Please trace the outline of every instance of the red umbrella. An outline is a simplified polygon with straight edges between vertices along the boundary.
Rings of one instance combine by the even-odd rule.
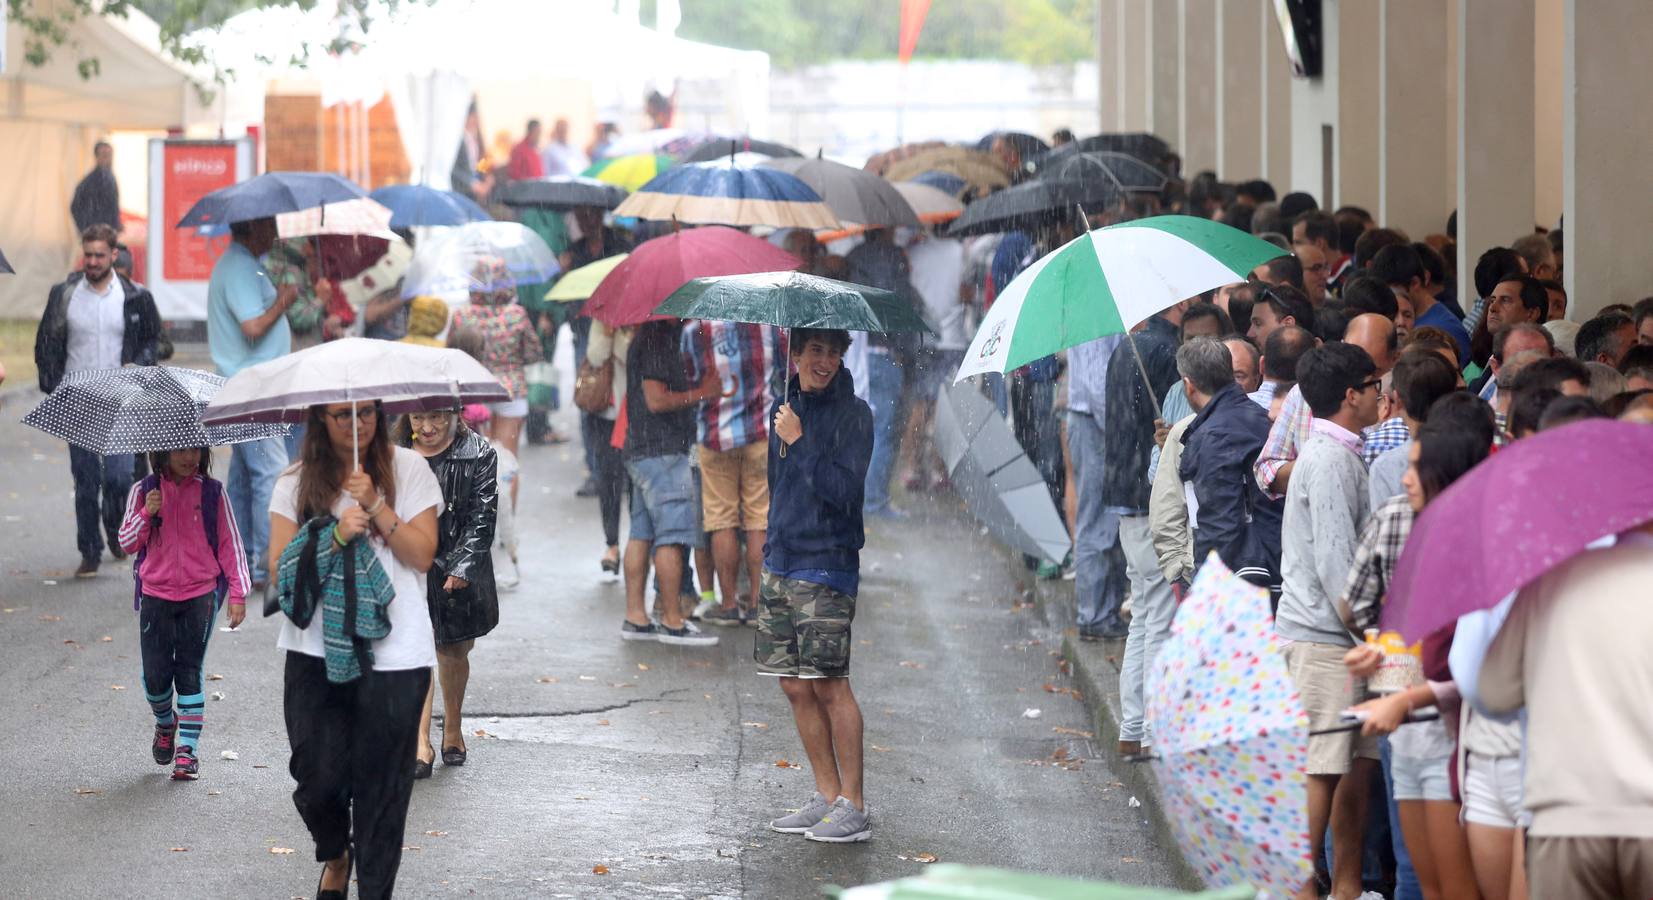
[[[745,274],[796,269],[802,261],[765,241],[725,226],[707,226],[677,232],[643,242],[603,280],[585,304],[583,314],[614,327],[637,325],[654,318],[653,309],[693,278]]]

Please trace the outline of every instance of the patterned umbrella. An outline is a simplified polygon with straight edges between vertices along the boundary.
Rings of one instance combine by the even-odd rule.
[[[1164,790],[1167,817],[1185,854],[1209,886],[1243,883],[1272,896],[1292,896],[1312,875],[1305,803],[1308,723],[1276,642],[1265,591],[1232,574],[1213,553],[1197,575],[1188,599],[1178,608],[1171,633],[1154,660],[1148,714],[1158,755],[1154,765]]]
[[[244,442],[284,435],[286,427],[278,424],[202,425],[202,413],[227,380],[219,376],[191,369],[162,366],[139,366],[123,368],[87,370],[71,373],[21,421],[78,447],[104,455],[182,449]]]
[[[719,162],[688,164],[668,170],[637,190],[614,210],[615,215],[662,221],[673,220],[687,224],[718,224],[741,228],[761,225],[775,228],[796,227],[814,229],[837,228],[840,223],[818,193],[796,177],[770,168],[748,168]]]

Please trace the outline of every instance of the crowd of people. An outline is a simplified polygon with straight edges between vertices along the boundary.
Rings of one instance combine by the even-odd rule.
[[[71,449],[81,577],[96,576],[103,551],[138,554],[147,697],[156,715],[153,756],[186,780],[199,774],[200,662],[216,601],[228,599],[233,623],[265,584],[309,586],[283,592],[286,707],[297,806],[316,839],[325,890],[337,890],[354,866],[364,897],[389,894],[413,781],[467,760],[462,721],[471,647],[499,622],[498,592],[518,582],[513,534],[530,378],[565,323],[573,332],[585,496],[597,498],[597,571],[626,585],[620,639],[695,648],[718,643],[701,625],[753,626],[759,671],[780,677],[814,772],[816,795],[771,827],[825,841],[863,841],[872,833],[861,788],[861,716],[847,679],[861,546],[868,522],[905,520],[902,495],[949,489],[927,431],[937,392],[956,372],[979,318],[1016,275],[1084,230],[1164,211],[1215,218],[1286,250],[1242,280],[1173,305],[1126,336],[1103,337],[981,383],[1042,475],[1074,538],[1069,560],[1026,562],[1044,577],[1073,579],[1080,641],[1121,641],[1119,754],[1137,760],[1154,752],[1147,711],[1154,660],[1194,574],[1209,554],[1267,591],[1287,666],[1313,730],[1331,729],[1351,707],[1367,714],[1365,728],[1310,737],[1306,806],[1319,875],[1302,896],[1436,898],[1566,896],[1610,865],[1653,893],[1653,831],[1622,815],[1602,832],[1590,815],[1653,796],[1627,767],[1642,751],[1563,744],[1611,774],[1557,784],[1532,761],[1562,742],[1550,721],[1508,722],[1520,699],[1483,674],[1478,694],[1440,648],[1425,646],[1409,679],[1374,695],[1367,682],[1390,659],[1373,633],[1414,518],[1442,491],[1505,444],[1591,417],[1653,422],[1653,297],[1570,322],[1561,232],[1510,222],[1511,244],[1478,253],[1471,298],[1456,295],[1454,223],[1418,241],[1352,206],[1326,213],[1310,195],[1171,173],[1171,177],[1159,194],[1129,194],[1085,221],[1061,211],[1017,231],[957,239],[941,228],[875,229],[830,246],[795,228],[768,235],[808,272],[895,291],[935,328],[928,339],[674,319],[618,328],[502,290],[476,290],[455,310],[434,296],[381,302],[356,333],[462,348],[488,367],[511,397],[488,406],[413,414],[391,423],[377,404],[316,406],[290,436],[234,445],[225,483],[213,481],[206,449],[137,460]],[[224,376],[344,333],[303,242],[278,246],[273,218],[237,223],[208,288],[212,362]],[[149,293],[116,271],[114,231],[98,222],[82,232],[83,266],[50,296],[36,352],[44,391],[75,370],[157,362],[162,331]],[[362,615],[390,630],[363,661],[320,613],[341,594],[302,575],[337,553],[376,598]],[[564,272],[632,249],[633,239],[586,206],[566,215],[557,249]],[[508,179],[578,168],[562,121],[544,147],[535,121],[504,167]],[[1594,672],[1604,690],[1635,697],[1638,672]],[[1499,645],[1482,649],[1487,671],[1519,669],[1522,656]],[[1628,538],[1614,564],[1646,575],[1646,553]],[[437,684],[445,705],[440,745],[429,742]],[[1011,142],[993,143],[1009,172],[1021,171]],[[1635,842],[1639,850],[1584,847],[1598,837]],[[1542,619],[1527,618],[1528,646],[1543,646]],[[1433,705],[1439,719],[1408,723],[1408,713]],[[466,183],[489,189],[473,159]],[[389,757],[407,766],[352,765]],[[373,553],[349,555],[364,534]]]

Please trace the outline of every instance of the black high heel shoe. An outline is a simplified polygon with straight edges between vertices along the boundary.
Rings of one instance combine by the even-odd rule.
[[[621,570],[621,561],[617,558],[612,559],[605,557],[600,560],[601,570],[608,574],[615,575],[619,575]]]
[[[353,868],[354,858],[353,853],[347,852],[345,887],[341,890],[323,890],[321,886],[326,874],[327,867],[324,863],[322,874],[318,877],[318,884],[314,900],[348,900],[350,877]]]
[[[428,761],[416,758],[413,771],[415,780],[429,779],[432,775],[435,752],[433,748],[432,753],[433,759]]]

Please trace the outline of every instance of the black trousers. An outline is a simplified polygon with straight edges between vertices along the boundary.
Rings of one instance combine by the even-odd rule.
[[[126,511],[127,496],[133,482],[134,464],[132,454],[102,455],[71,445],[69,451],[74,490],[74,505],[76,520],[77,546],[83,558],[97,560],[103,552],[105,533],[113,545]]]
[[[596,464],[593,473],[597,486],[601,520],[606,542],[610,546],[618,545],[622,501],[629,490],[629,480],[620,450],[613,448],[610,444],[615,421],[582,412],[582,423],[587,425],[590,437],[595,443],[594,457]]]
[[[189,600],[173,601],[143,595],[140,606],[140,644],[145,690],[152,697],[176,692],[179,697],[202,694],[202,665],[215,613],[215,594],[209,593]]]
[[[420,718],[431,670],[369,671],[349,684],[337,685],[327,681],[324,659],[290,651],[287,655],[284,684],[284,714],[292,753],[289,769],[298,786],[293,792],[294,804],[316,842],[316,860],[326,861],[352,851],[360,899],[391,898],[402,850],[406,816],[413,786],[412,767]]]

